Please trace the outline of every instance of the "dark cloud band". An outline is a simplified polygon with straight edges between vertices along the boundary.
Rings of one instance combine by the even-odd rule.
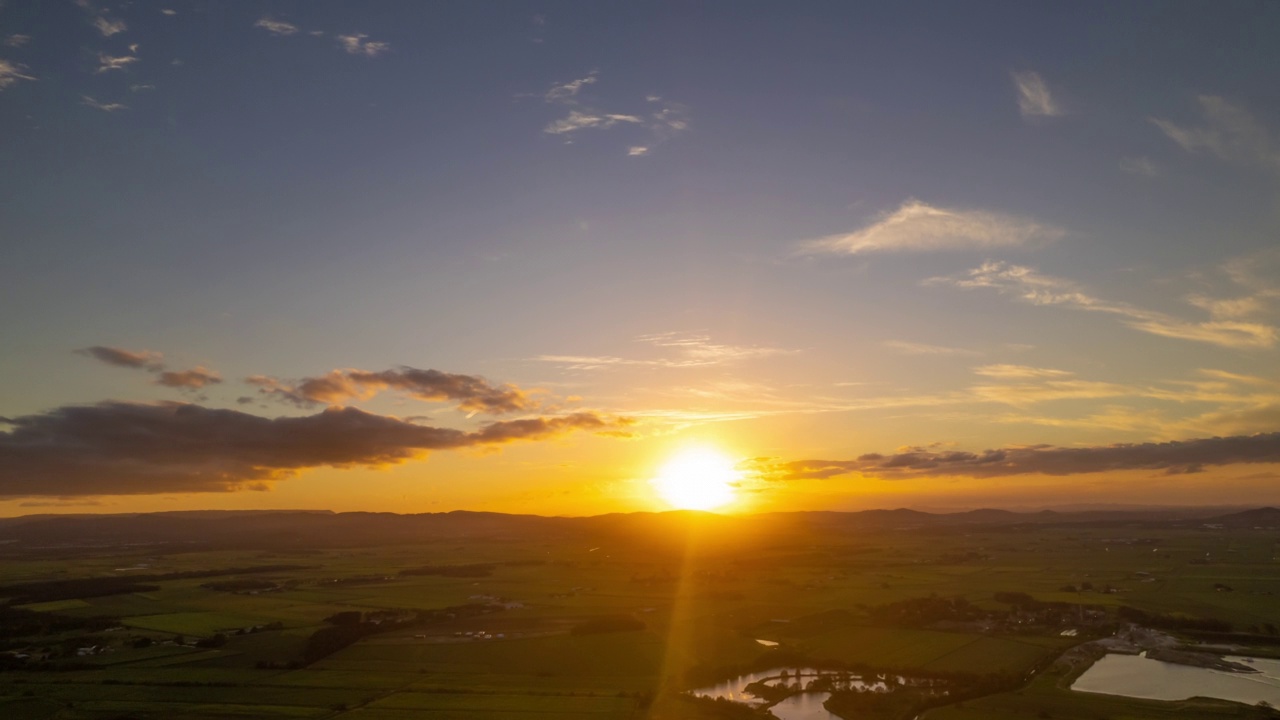
[[[773,480],[822,479],[851,474],[874,476],[890,479],[938,476],[987,477],[1040,474],[1057,476],[1127,470],[1162,470],[1170,474],[1197,472],[1208,466],[1260,463],[1280,463],[1280,432],[1248,436],[1220,437],[1167,442],[1067,448],[1043,445],[986,450],[980,453],[957,451],[938,452],[922,448],[913,448],[893,454],[866,454],[851,460],[802,460],[782,462],[764,458],[749,462],[751,469],[760,477]]]
[[[500,414],[533,409],[537,405],[526,392],[512,385],[495,385],[483,377],[402,366],[395,369],[377,372],[356,369],[336,370],[322,376],[305,378],[293,384],[286,383],[272,377],[252,376],[246,381],[259,387],[259,391],[274,398],[302,407],[313,407],[324,404],[337,404],[353,399],[364,399],[384,390],[398,390],[418,399],[429,401],[454,401],[462,411]]]
[[[3,419],[13,429],[0,435],[0,496],[69,496],[222,491],[251,488],[317,467],[372,467],[401,463],[433,450],[445,450],[546,439],[579,430],[601,433],[621,433],[629,421],[588,412],[490,423],[472,431],[425,426],[348,407],[327,409],[311,416],[267,418],[229,409],[214,409],[187,403],[146,404],[107,402],[94,405],[62,407],[46,413]]]
[[[162,354],[151,350],[131,351],[120,348],[105,346],[93,346],[76,351],[81,354],[94,358],[104,363],[119,367],[153,370],[161,369]]]

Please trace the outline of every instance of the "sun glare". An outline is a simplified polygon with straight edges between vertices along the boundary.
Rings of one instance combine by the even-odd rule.
[[[657,493],[666,502],[676,509],[707,510],[725,506],[735,498],[735,484],[740,478],[740,473],[735,468],[733,460],[719,452],[708,448],[694,448],[682,452],[670,459],[661,469],[652,482]]]

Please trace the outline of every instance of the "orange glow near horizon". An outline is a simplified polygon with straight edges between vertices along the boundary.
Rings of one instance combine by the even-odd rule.
[[[736,499],[735,483],[741,479],[741,474],[736,468],[733,460],[715,449],[704,447],[694,447],[680,452],[666,462],[651,482],[658,495],[673,508],[691,510],[711,510],[723,507]]]

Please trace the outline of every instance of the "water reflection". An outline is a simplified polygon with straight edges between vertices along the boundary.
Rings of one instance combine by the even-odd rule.
[[[1092,666],[1072,684],[1072,690],[1160,700],[1182,700],[1195,696],[1212,697],[1249,704],[1265,701],[1280,706],[1280,661],[1257,658],[1230,657],[1226,659],[1250,664],[1259,673],[1234,673],[1162,662],[1143,656],[1108,654]]]
[[[770,712],[781,720],[842,720],[838,717],[826,710],[823,704],[831,694],[824,692],[807,692],[787,698],[770,708]]]
[[[819,677],[829,678],[833,689],[879,692],[888,691],[888,685],[884,680],[873,678],[868,681],[856,674],[810,668],[780,668],[743,675],[714,685],[693,690],[694,695],[711,698],[721,698],[755,707],[765,707],[768,702],[745,691],[752,683],[763,682],[772,687],[801,691]],[[839,716],[830,713],[822,705],[831,694],[822,690],[793,695],[770,707],[770,711],[781,720],[840,720]]]

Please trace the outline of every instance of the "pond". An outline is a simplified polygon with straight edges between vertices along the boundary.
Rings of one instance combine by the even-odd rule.
[[[1228,660],[1245,663],[1260,671],[1256,673],[1233,673],[1210,669],[1162,662],[1145,657],[1145,653],[1141,655],[1108,654],[1098,661],[1073,683],[1071,690],[1169,701],[1182,700],[1195,696],[1213,697],[1252,705],[1262,701],[1280,706],[1280,660],[1227,656]]]
[[[740,676],[711,686],[696,689],[690,692],[698,697],[721,698],[755,707],[765,707],[767,702],[746,692],[744,688],[753,683],[763,681],[772,686],[799,689],[818,677],[845,678],[837,682],[837,686],[841,689],[881,692],[889,690],[887,684],[881,680],[866,681],[854,674],[825,671],[812,668],[778,668]],[[828,692],[803,692],[792,696],[770,707],[770,711],[781,720],[840,720],[839,716],[832,714],[822,706],[829,696]]]

